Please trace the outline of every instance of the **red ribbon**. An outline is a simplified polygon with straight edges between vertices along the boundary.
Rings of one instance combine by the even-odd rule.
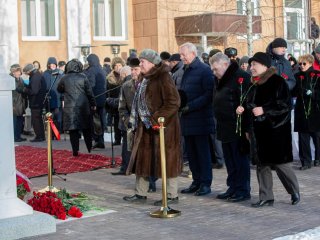
[[[58,130],[52,120],[52,119],[49,120],[51,128],[57,140],[60,140],[60,134]]]

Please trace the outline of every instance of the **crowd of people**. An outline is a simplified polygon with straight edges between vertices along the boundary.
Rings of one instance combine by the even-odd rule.
[[[22,69],[18,63],[11,66],[10,73],[15,79],[16,88],[13,92],[14,137],[16,142],[26,141],[22,137],[25,111],[28,106],[31,110],[31,120],[35,135],[31,142],[45,141],[45,131],[43,123],[43,112],[50,111],[58,129],[69,133],[74,157],[79,155],[79,138],[83,135],[89,153],[96,148],[104,148],[104,133],[110,125],[114,132],[113,146],[122,144],[122,164],[118,172],[113,172],[112,175],[136,175],[135,194],[122,198],[129,202],[144,202],[147,198],[147,193],[156,191],[155,181],[161,176],[159,126],[158,117],[165,117],[165,128],[167,187],[167,202],[170,204],[179,202],[177,177],[181,174],[184,163],[189,165],[192,177],[191,184],[182,189],[179,193],[200,196],[210,194],[213,177],[213,168],[218,169],[225,165],[227,171],[226,184],[226,191],[217,195],[218,199],[234,202],[245,201],[251,199],[250,165],[256,165],[257,177],[259,185],[259,201],[251,205],[255,208],[274,205],[274,197],[272,187],[272,170],[274,170],[290,196],[292,206],[300,202],[300,193],[298,180],[291,166],[293,160],[291,114],[294,113],[294,131],[298,133],[299,146],[300,170],[306,170],[320,165],[320,115],[320,44],[309,54],[301,55],[297,60],[292,54],[286,54],[287,42],[282,38],[276,38],[268,46],[265,52],[256,52],[252,57],[246,56],[238,58],[237,49],[232,47],[223,50],[214,49],[199,56],[195,45],[188,42],[181,45],[177,53],[157,52],[151,49],[144,49],[139,55],[132,53],[126,62],[120,57],[111,58],[106,57],[102,67],[97,54],[89,54],[86,68],[76,58],[68,62],[58,61],[53,57],[48,58],[46,70],[42,73],[39,62],[27,64]],[[310,137],[313,141],[315,152],[311,153]],[[25,79],[22,74],[29,75],[29,80]],[[161,205],[161,199],[154,204]]]

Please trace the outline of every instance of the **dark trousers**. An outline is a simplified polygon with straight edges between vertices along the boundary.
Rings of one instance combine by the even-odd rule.
[[[121,136],[122,138],[121,130],[119,128],[119,113],[117,113],[113,115],[114,132],[114,136],[115,142],[121,142]]]
[[[104,107],[97,107],[96,112],[99,116],[101,127],[101,134],[95,134],[94,132],[96,131],[93,131],[94,135],[93,133],[93,138],[96,143],[103,143],[104,145],[104,131],[106,124],[106,112]]]
[[[128,151],[127,146],[127,132],[125,131],[121,131],[123,139],[122,146],[122,150],[121,154],[122,158],[122,162],[120,170],[122,172],[126,172],[127,168],[131,155],[131,151]]]
[[[73,152],[75,153],[79,151],[79,139],[81,138],[81,134],[80,134],[79,130],[70,130],[69,132],[71,145],[72,147]],[[90,152],[92,147],[92,139],[91,130],[89,129],[83,129],[82,131],[84,138],[84,140],[88,150],[88,152]]]
[[[231,142],[226,143],[222,143],[223,152],[228,176],[227,177],[227,186],[230,188],[226,191],[229,193],[238,196],[250,196],[250,162],[247,155],[240,153],[239,147],[240,139],[239,140]]]
[[[313,132],[303,133],[299,132],[298,134],[299,138],[299,155],[302,166],[311,166],[312,164],[312,158],[310,142],[310,136],[312,139],[314,144],[315,150],[315,160],[320,160],[320,133],[318,132]]]
[[[38,139],[45,139],[44,126],[42,116],[42,110],[40,109],[31,109],[31,120],[34,131],[36,136],[35,138]]]
[[[13,115],[14,131],[14,138],[15,140],[19,140],[21,137],[21,136],[23,129],[24,117],[22,116],[17,116]]]
[[[184,136],[185,142],[185,146],[187,151],[189,163],[189,167],[192,173],[193,179],[193,183],[191,184],[198,186],[202,185],[210,187],[212,182],[212,164],[211,159],[209,139],[210,135],[197,135],[195,136]]]
[[[275,170],[281,182],[289,194],[299,193],[299,186],[298,181],[294,172],[291,167],[291,163],[287,163],[283,164],[275,164],[268,166],[257,166],[257,175],[259,186],[259,199],[262,200],[272,200],[274,199],[273,190],[272,192],[273,184],[272,169],[276,169]]]

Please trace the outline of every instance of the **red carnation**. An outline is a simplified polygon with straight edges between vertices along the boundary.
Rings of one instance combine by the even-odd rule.
[[[160,128],[160,126],[158,125],[153,125],[152,128],[153,130],[158,131]]]
[[[299,76],[302,81],[304,78],[304,77],[305,76],[301,75]]]
[[[261,77],[257,76],[252,79],[256,82],[260,80],[260,78]]]
[[[239,84],[242,84],[244,80],[244,78],[240,77],[238,80]]]
[[[73,206],[69,209],[68,214],[68,215],[73,217],[80,218],[81,218],[83,214],[82,213],[80,209],[75,206]]]
[[[317,73],[317,77],[320,77],[320,73]]]
[[[315,73],[313,72],[310,73],[311,78],[313,78],[315,75]]]
[[[281,75],[286,81],[288,79],[288,75],[287,75],[284,73],[281,74]]]

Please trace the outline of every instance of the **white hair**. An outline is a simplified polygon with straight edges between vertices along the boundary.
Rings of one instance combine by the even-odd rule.
[[[131,67],[129,66],[125,66],[121,68],[119,73],[121,74],[119,75],[125,74],[127,76],[131,74]]]
[[[217,53],[210,58],[209,61],[210,65],[213,65],[213,63],[218,62],[224,62],[230,64],[230,60],[227,55],[224,54],[220,52],[218,53]]]
[[[192,52],[193,53],[196,55],[197,55],[197,50],[196,46],[192,43],[188,42],[185,43],[180,46],[180,50],[182,48],[187,48],[190,53]]]

